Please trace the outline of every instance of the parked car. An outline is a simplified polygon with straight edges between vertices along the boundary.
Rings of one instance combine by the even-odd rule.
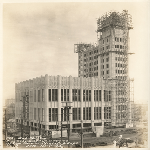
[[[108,144],[105,142],[99,142],[99,146],[106,146]]]

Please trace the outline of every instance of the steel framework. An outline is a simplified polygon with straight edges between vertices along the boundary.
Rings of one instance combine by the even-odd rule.
[[[115,63],[117,64],[116,77],[112,80],[106,78],[105,86],[106,84],[106,89],[111,89],[112,93],[111,92],[112,96],[113,99],[111,103],[112,109],[114,116],[111,116],[111,122],[115,122],[115,124],[119,126],[120,125],[127,123],[131,123],[131,116],[130,87],[130,81],[128,73],[128,52],[129,54],[128,38],[129,30],[133,28],[132,25],[132,19],[131,17],[126,10],[122,10],[124,11],[121,13],[115,12],[111,12],[107,13],[97,20],[97,36],[99,41],[101,38],[101,36],[99,38],[98,35],[103,35],[102,34],[102,32],[107,28],[111,28],[113,31],[114,41],[116,40],[116,36],[115,29],[117,28],[122,30],[122,34],[123,46],[121,47],[117,47],[115,46],[115,42],[111,45],[113,45],[110,50],[111,52],[115,52],[117,56],[116,58],[117,60],[122,62],[121,64],[119,63]],[[108,52],[103,50],[100,54],[102,58],[104,56],[103,54]]]
[[[116,58],[118,62],[120,61],[121,63],[117,63],[116,70],[116,77],[110,78],[105,78],[105,87],[106,91],[105,92],[107,98],[109,95],[109,91],[111,91],[111,95],[112,101],[107,100],[107,104],[106,102],[105,105],[106,109],[107,107],[111,106],[111,112],[112,111],[114,115],[112,116],[111,114],[111,122],[114,122],[116,126],[117,125],[122,125],[127,123],[131,123],[131,102],[130,98],[131,96],[133,100],[134,95],[130,87],[131,83],[133,83],[133,80],[130,80],[128,73],[128,67],[129,43],[128,45],[129,39],[129,30],[133,28],[131,15],[129,15],[127,10],[123,10],[123,12],[119,13],[120,12],[111,11],[107,13],[101,17],[97,19],[97,39],[99,42],[102,38],[102,35],[105,30],[106,32],[106,29],[111,29],[113,34],[112,45],[109,49],[100,51],[100,45],[98,45],[99,47],[99,53],[102,58],[103,58],[104,54],[111,52],[115,53],[117,57]],[[86,52],[91,49],[92,49],[92,45],[90,44],[78,43],[80,44],[74,44],[74,52],[79,54],[79,56],[83,55],[85,51]],[[121,34],[123,44],[122,47],[116,47],[115,44],[116,37],[116,33],[115,29],[120,29],[122,32],[118,34]],[[106,110],[106,112],[109,112],[110,110]],[[110,119],[108,119],[109,123]]]

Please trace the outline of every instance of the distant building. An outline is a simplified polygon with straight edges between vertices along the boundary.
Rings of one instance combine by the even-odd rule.
[[[7,119],[14,119],[15,117],[15,99],[6,99],[5,104],[6,109],[6,113]]]
[[[146,104],[132,104],[132,118],[134,122],[148,122],[148,105]]]
[[[15,104],[15,99],[6,99],[5,104],[6,107],[8,107],[12,104]]]

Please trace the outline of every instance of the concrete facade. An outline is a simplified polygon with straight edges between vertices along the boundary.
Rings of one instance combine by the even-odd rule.
[[[63,120],[62,119],[63,124],[70,124],[70,129],[77,128],[75,127],[80,127],[82,120],[84,128],[90,126],[93,128],[96,126],[104,126],[105,123],[110,122],[115,123],[116,119],[115,114],[115,102],[114,93],[113,89],[107,89],[106,82],[103,78],[96,78],[92,77],[90,78],[76,77],[68,76],[70,77],[52,76],[45,75],[38,78],[34,78],[33,80],[24,81],[19,83],[15,85],[16,93],[16,106],[15,110],[17,123],[21,123],[22,116],[23,112],[23,104],[21,100],[23,96],[28,95],[29,99],[29,103],[28,107],[29,116],[28,114],[25,122],[24,120],[24,124],[27,124],[27,122],[33,127],[37,127],[39,120],[43,128],[47,130],[51,129],[60,128],[61,122],[61,115]],[[66,116],[65,118],[66,109],[62,110],[66,105],[66,102],[70,102],[67,105],[72,107],[69,110],[70,113],[68,122]]]

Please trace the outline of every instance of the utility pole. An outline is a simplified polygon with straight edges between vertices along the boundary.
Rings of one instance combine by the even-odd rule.
[[[5,109],[5,142],[7,139],[7,126],[6,113],[6,107]]]
[[[61,117],[61,145],[62,143],[62,115]]]
[[[23,112],[20,113],[22,113],[21,116],[21,137],[24,137],[24,130],[25,132],[24,128],[24,124],[23,124],[27,119],[29,122],[29,95],[24,94],[26,95],[24,96],[22,96],[22,100],[19,100],[23,102]],[[28,124],[27,130],[29,130],[29,136],[30,134],[30,127]]]
[[[83,148],[83,126],[82,128],[83,124],[82,119],[81,121],[81,148]]]
[[[23,132],[24,128],[23,130],[24,127],[23,126],[23,120],[21,116],[21,136],[23,139],[23,134],[24,136]]]
[[[40,128],[40,117],[39,119],[39,140],[40,138],[41,133]]]
[[[66,103],[65,109],[66,107],[67,109],[66,108],[67,114],[66,112],[67,120],[66,118],[67,122],[67,129],[68,141],[69,143],[69,137],[70,131],[69,133],[70,129],[68,123],[68,118],[71,113],[68,112],[69,109],[71,109],[71,106],[66,105],[69,103],[73,103],[72,102],[66,101],[67,102],[63,102],[61,103]],[[62,141],[62,116],[61,118],[61,143]],[[64,114],[63,112],[62,114]],[[63,109],[64,111],[64,108]],[[68,144],[68,146],[69,146],[69,145]]]

